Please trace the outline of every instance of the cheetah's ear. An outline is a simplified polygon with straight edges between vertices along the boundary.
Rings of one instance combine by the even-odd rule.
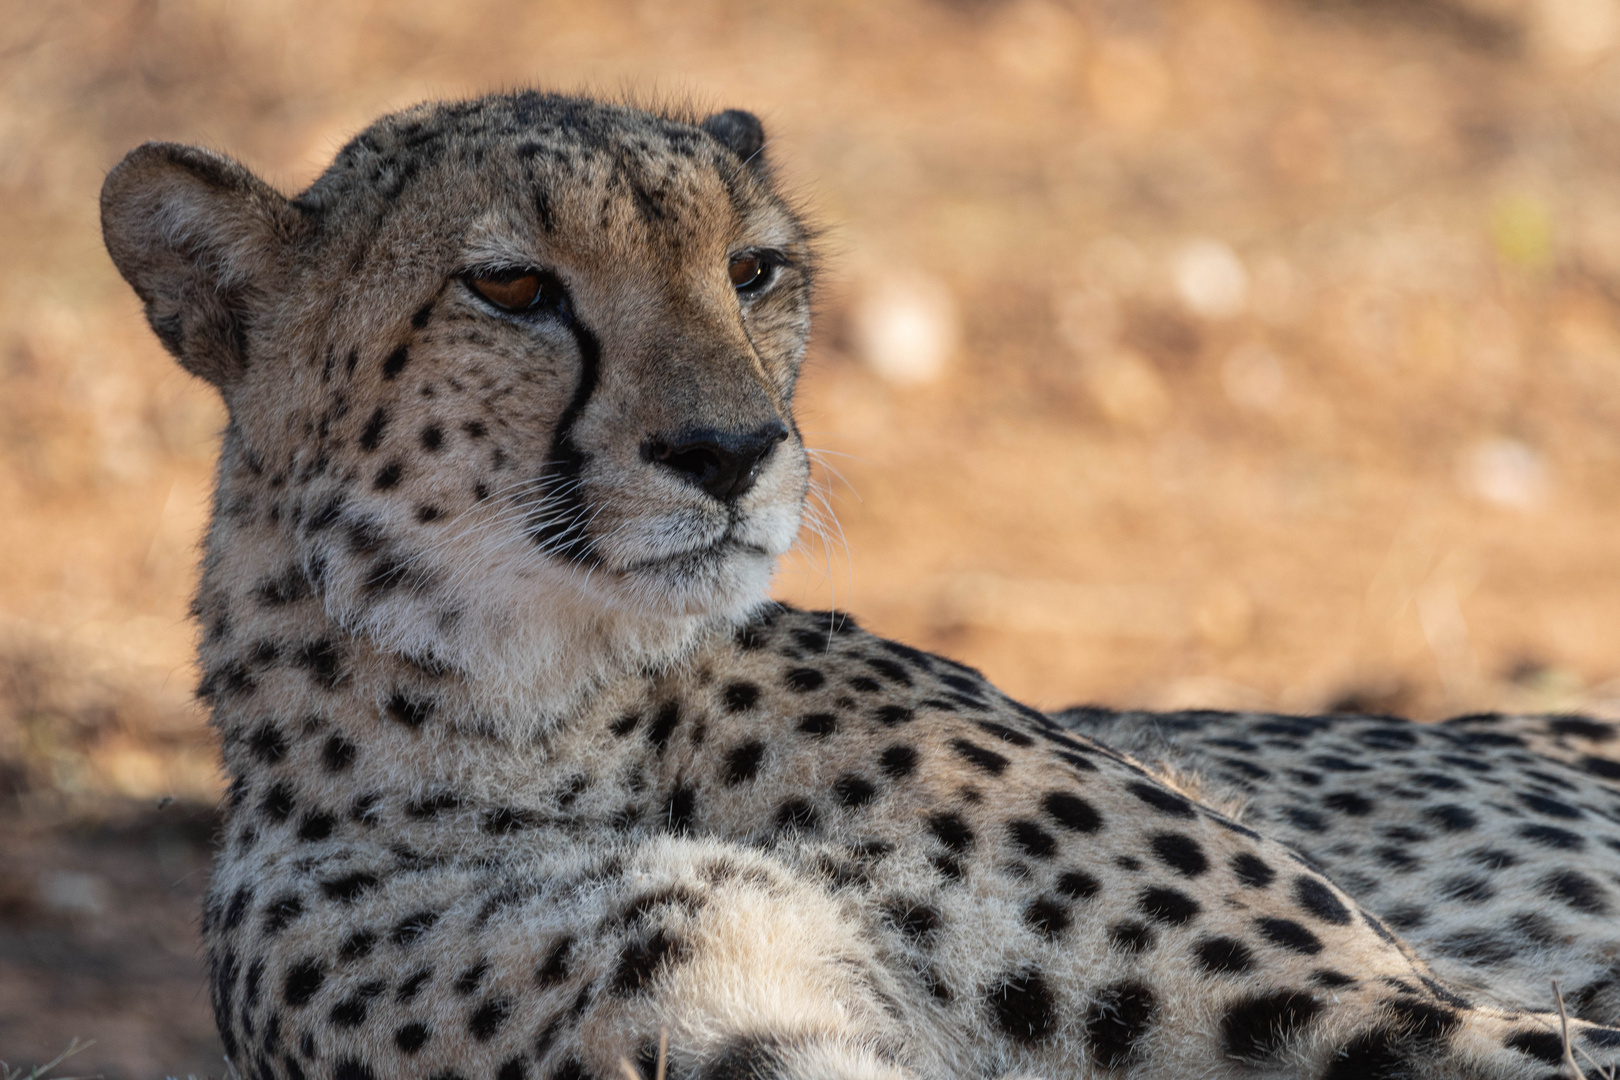
[[[765,135],[761,121],[753,114],[747,111],[732,109],[713,114],[702,122],[701,127],[735,154],[746,164],[758,171],[764,171],[766,166],[764,153]]]
[[[253,316],[287,273],[289,247],[303,227],[302,217],[286,199],[233,160],[199,148],[153,142],[131,151],[107,176],[100,195],[104,242],[118,270],[144,303],[147,318],[158,338],[186,369],[226,391],[244,374],[248,363],[247,331]]]

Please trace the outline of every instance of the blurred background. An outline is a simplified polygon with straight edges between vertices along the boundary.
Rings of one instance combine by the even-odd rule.
[[[964,659],[1031,704],[1396,711],[1425,718],[1486,709],[1620,711],[1620,21],[1614,0],[902,0],[768,4],[696,0],[559,4],[213,0],[0,0],[0,1057],[14,1065],[47,1061],[77,1036],[98,1041],[61,1071],[128,1077],[224,1073],[203,994],[195,926],[219,781],[193,688],[186,610],[222,409],[162,353],[101,247],[95,204],[103,172],[142,139],[184,140],[230,151],[288,193],[307,185],[341,144],[376,114],[425,98],[532,85],[759,112],[781,173],[825,231],[826,289],[799,406],[833,516],[782,571],[780,596],[849,608],[873,629]]]

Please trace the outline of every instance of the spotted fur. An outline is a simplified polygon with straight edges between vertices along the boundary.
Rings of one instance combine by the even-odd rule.
[[[1239,819],[1303,853],[1422,952],[1445,978],[1495,1000],[1553,1007],[1552,984],[1557,980],[1573,1013],[1604,1023],[1620,1025],[1620,727],[1583,717],[1471,715],[1430,726],[1387,716],[1288,716],[1210,712],[1154,714],[1079,707],[1055,715],[1064,726],[1195,780],[1201,798],[1241,807]]]
[[[232,781],[204,929],[220,1032],[239,1074],[258,1080],[580,1080],[618,1076],[621,1057],[649,1068],[666,1027],[674,1074],[715,1078],[1079,1075],[1539,1078],[1557,1072],[1563,1049],[1552,1016],[1481,1002],[1443,983],[1387,926],[1292,848],[1191,797],[1162,775],[1009,699],[966,666],[867,634],[845,615],[787,610],[764,599],[770,571],[797,531],[808,469],[790,407],[807,331],[812,260],[805,227],[774,189],[757,120],[734,111],[699,121],[577,99],[526,93],[422,107],[382,119],[352,142],[308,192],[288,201],[227,158],[168,144],[137,149],[107,178],[102,208],[108,248],[179,362],[218,387],[230,411],[198,599],[200,682]],[[515,315],[481,299],[476,282],[522,272],[553,283],[545,307]],[[1620,1031],[1576,1022],[1573,1048],[1603,1063],[1620,1056]],[[764,284],[733,271],[749,258],[771,267]],[[747,470],[732,452],[753,437]]]

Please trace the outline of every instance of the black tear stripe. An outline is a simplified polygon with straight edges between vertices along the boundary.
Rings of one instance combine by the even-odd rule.
[[[600,345],[596,336],[578,317],[571,317],[567,325],[580,354],[580,378],[573,397],[559,417],[549,458],[541,473],[541,504],[530,517],[527,533],[535,543],[550,549],[550,554],[568,561],[594,565],[599,561],[593,543],[585,527],[587,512],[579,481],[588,457],[573,440],[573,428],[597,387],[600,375]]]

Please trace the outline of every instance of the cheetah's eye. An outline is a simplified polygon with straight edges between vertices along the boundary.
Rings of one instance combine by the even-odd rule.
[[[773,282],[778,268],[784,260],[778,253],[764,251],[750,251],[735,255],[729,260],[728,271],[730,282],[739,293],[747,294],[761,292]]]
[[[763,273],[763,266],[759,258],[753,254],[732,258],[729,264],[729,275],[732,285],[739,289],[745,289],[753,285]]]
[[[566,291],[554,275],[535,269],[516,269],[512,270],[470,273],[466,278],[467,284],[485,300],[502,311],[518,314],[546,311],[561,313],[566,305]]]

